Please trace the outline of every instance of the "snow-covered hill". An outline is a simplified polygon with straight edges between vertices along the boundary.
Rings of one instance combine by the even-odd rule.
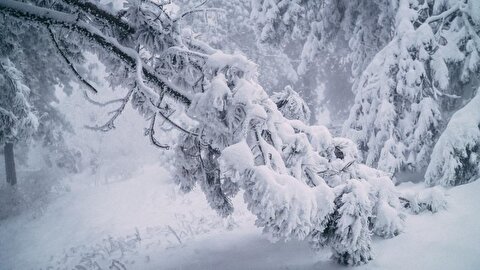
[[[72,186],[72,191],[54,201],[40,212],[30,212],[0,222],[0,270],[45,269],[50,265],[54,269],[85,269],[96,264],[103,269],[189,269],[343,269],[329,259],[328,250],[315,254],[304,242],[272,243],[253,225],[254,219],[248,212],[242,202],[241,196],[236,198],[235,204],[237,208],[233,217],[226,220],[219,218],[208,206],[203,194],[198,191],[183,196],[178,193],[165,170],[158,166],[145,167],[134,179],[101,186]],[[405,232],[396,238],[388,240],[378,240],[374,241],[375,259],[369,264],[355,269],[480,269],[480,225],[478,195],[480,191],[480,180],[469,184],[448,190],[448,210],[434,214],[426,213],[415,216],[409,214]]]

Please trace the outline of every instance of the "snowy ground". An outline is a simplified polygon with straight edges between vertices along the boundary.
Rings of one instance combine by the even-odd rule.
[[[40,212],[32,211],[0,222],[0,269],[57,269],[97,269],[95,265],[105,269],[344,269],[328,259],[328,251],[317,253],[312,252],[306,243],[292,241],[287,243],[270,243],[253,224],[254,218],[247,212],[239,197],[236,201],[237,210],[233,217],[224,221],[209,209],[202,193],[198,191],[184,196],[178,194],[166,171],[158,167],[151,166],[146,168],[133,179],[99,186],[77,185],[72,186],[72,191],[55,200]],[[409,215],[405,233],[393,239],[375,241],[374,247],[376,254],[375,260],[369,264],[355,269],[480,269],[480,205],[477,198],[480,193],[480,181],[448,190],[448,210],[435,214],[426,213],[416,216]]]

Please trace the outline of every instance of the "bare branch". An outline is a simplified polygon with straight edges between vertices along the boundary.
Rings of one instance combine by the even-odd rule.
[[[154,113],[151,119],[151,122],[150,127],[148,131],[148,133],[151,143],[156,146],[163,149],[169,150],[170,146],[165,144],[161,144],[155,137],[155,127],[156,117],[156,113]]]
[[[176,22],[189,15],[198,12],[225,12],[225,10],[224,9],[216,8],[201,8],[202,6],[206,4],[208,0],[205,0],[198,5],[189,10],[186,11],[181,14],[176,18],[172,21],[175,22]]]
[[[104,107],[111,104],[122,102],[124,101],[124,98],[117,99],[111,100],[104,102],[99,102],[92,99],[88,96],[87,92],[84,92],[84,96],[86,100],[92,104],[97,106]]]
[[[106,123],[100,126],[85,126],[85,128],[92,130],[98,131],[107,132],[115,128],[115,123],[114,125],[115,120],[119,117],[124,110],[126,105],[130,99],[135,89],[135,87],[130,90],[129,90],[127,94],[122,100],[123,100],[119,108],[111,112],[113,115]]]

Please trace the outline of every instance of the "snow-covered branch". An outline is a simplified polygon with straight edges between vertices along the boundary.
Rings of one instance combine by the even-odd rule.
[[[87,38],[91,42],[93,42],[116,55],[121,60],[135,69],[137,62],[137,53],[134,49],[123,46],[114,38],[105,36],[101,31],[92,26],[77,19],[75,15],[35,6],[12,0],[0,1],[0,9],[15,17],[26,20],[36,21],[47,26],[52,25],[56,25],[60,27],[64,27],[77,32]],[[171,96],[175,99],[187,105],[190,105],[190,98],[180,90],[171,85],[168,81],[148,68],[144,66],[142,70],[146,79],[155,84],[167,94]]]

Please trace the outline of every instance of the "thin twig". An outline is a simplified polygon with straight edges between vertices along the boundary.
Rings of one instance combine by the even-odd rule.
[[[156,117],[156,113],[154,113],[152,117],[150,126],[149,131],[148,131],[151,143],[156,146],[163,149],[169,150],[170,148],[170,146],[165,144],[161,144],[155,137],[155,127]]]
[[[92,104],[97,106],[104,107],[111,104],[122,102],[124,101],[124,98],[115,99],[104,102],[102,102],[96,101],[92,99],[88,96],[87,92],[84,92],[84,96],[86,100]]]
[[[169,225],[167,225],[167,227],[172,233],[176,238],[180,244],[183,244],[180,238],[173,228]]]
[[[119,108],[113,111],[113,116],[104,124],[100,126],[85,126],[85,128],[97,131],[107,132],[115,128],[114,122],[121,114],[124,111],[125,107],[134,91],[135,87],[131,89],[123,99],[123,101]]]
[[[198,134],[192,132],[187,130],[176,123],[169,118],[169,117],[162,113],[162,111],[160,111],[164,108],[159,107],[161,106],[155,105],[150,99],[151,104],[158,109],[158,114],[163,117],[166,121],[177,129],[183,132],[193,136],[198,136]]]

